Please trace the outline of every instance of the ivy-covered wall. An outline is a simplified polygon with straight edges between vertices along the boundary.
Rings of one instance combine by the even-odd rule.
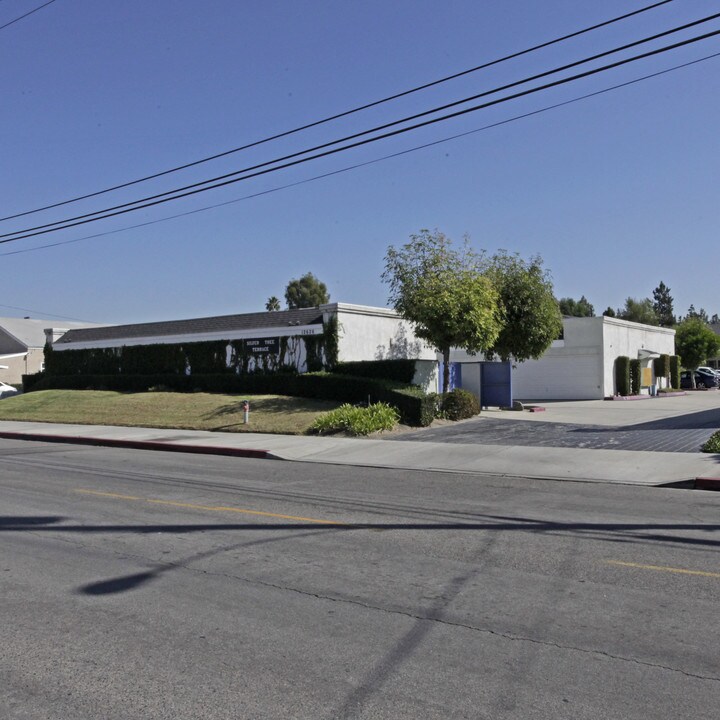
[[[50,346],[45,347],[45,370],[48,375],[133,375],[166,374],[188,375],[192,374],[302,372],[332,369],[338,362],[338,338],[337,319],[333,317],[324,323],[322,335],[279,337],[276,352],[254,352],[244,340],[190,342],[178,344],[156,344],[125,346],[114,348],[95,348],[57,351]]]

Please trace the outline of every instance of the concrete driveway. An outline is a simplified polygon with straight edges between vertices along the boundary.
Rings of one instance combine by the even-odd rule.
[[[491,445],[497,445],[674,452],[697,452],[714,431],[720,429],[720,391],[705,391],[674,397],[663,397],[632,401],[558,401],[537,403],[545,412],[515,412],[488,410],[478,417],[464,422],[405,434],[394,439],[399,440]]]

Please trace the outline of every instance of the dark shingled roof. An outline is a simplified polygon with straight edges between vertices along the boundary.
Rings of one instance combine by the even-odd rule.
[[[134,338],[231,332],[301,325],[322,324],[323,314],[319,308],[310,308],[269,312],[264,312],[160,322],[87,328],[69,330],[55,344],[116,340]]]

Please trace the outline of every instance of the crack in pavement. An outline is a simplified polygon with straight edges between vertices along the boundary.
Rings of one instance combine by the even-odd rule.
[[[160,572],[172,569],[186,570],[193,573],[225,578],[257,586],[270,588],[284,592],[290,592],[324,601],[335,602],[408,618],[417,621],[430,622],[489,635],[511,641],[523,642],[575,652],[605,657],[609,659],[636,664],[642,666],[678,673],[694,679],[720,682],[720,677],[694,673],[678,668],[615,654],[606,651],[567,645],[553,641],[512,634],[448,619],[435,615],[427,615],[404,610],[389,608],[355,599],[336,595],[327,595],[295,587],[247,577],[204,569],[193,568],[186,562],[160,562],[142,555],[117,551],[110,549],[111,553],[119,557],[142,561],[152,565]],[[213,554],[234,550],[263,541],[254,541],[212,551]],[[77,543],[81,547],[90,547]],[[202,553],[206,558],[208,553]]]

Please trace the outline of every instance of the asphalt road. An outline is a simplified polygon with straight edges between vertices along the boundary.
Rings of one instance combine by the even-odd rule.
[[[638,719],[716,718],[720,704],[720,559],[720,495],[706,492],[423,473],[0,441],[0,717],[11,719],[393,718]]]
[[[701,451],[702,446],[718,428],[720,421],[718,410],[664,419],[627,426],[616,426],[570,423],[516,421],[495,419],[484,415],[466,421],[404,434],[392,439],[401,441],[523,446],[666,452],[696,453]]]

